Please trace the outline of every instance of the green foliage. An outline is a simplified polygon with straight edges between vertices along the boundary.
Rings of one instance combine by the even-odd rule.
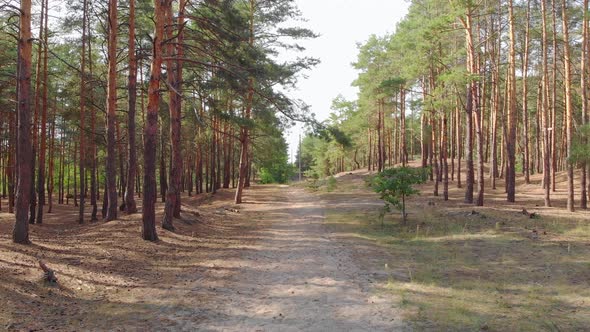
[[[570,158],[570,162],[577,163],[586,163],[590,162],[590,126],[589,124],[579,127],[574,137],[572,145],[572,154]]]
[[[385,211],[389,212],[392,206],[401,211],[404,224],[406,219],[405,206],[405,199],[420,192],[412,186],[423,183],[427,180],[428,174],[428,169],[422,168],[398,167],[384,170],[369,180],[370,184],[374,191],[381,195],[379,197],[385,201]]]
[[[332,176],[330,176],[327,180],[327,184],[326,184],[328,193],[329,192],[331,192],[335,190],[337,185],[337,180]]]
[[[287,182],[292,175],[294,174],[293,167],[287,163],[275,163],[270,168],[262,167],[260,170],[260,184],[278,183],[282,184]]]
[[[264,136],[257,138],[254,142],[254,166],[258,171],[261,184],[276,183],[286,183],[293,176],[294,172],[293,166],[288,161],[287,145],[283,136],[278,132],[274,132],[272,136]]]

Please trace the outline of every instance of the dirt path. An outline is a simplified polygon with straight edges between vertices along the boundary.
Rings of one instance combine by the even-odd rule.
[[[250,192],[249,200],[242,211],[266,227],[255,233],[255,245],[245,251],[239,262],[226,262],[227,268],[233,267],[240,270],[222,283],[215,285],[217,297],[208,303],[215,303],[214,313],[198,326],[206,330],[223,331],[385,331],[404,330],[399,313],[391,299],[382,298],[373,292],[371,281],[366,277],[367,273],[360,270],[351,258],[354,247],[334,240],[323,224],[324,212],[323,203],[314,196],[299,188],[287,187],[265,187]]]
[[[73,206],[57,205],[54,214],[48,215],[44,224],[31,227],[32,246],[14,245],[9,238],[14,216],[0,212],[0,321],[0,330],[19,331],[374,331],[405,330],[393,297],[380,298],[376,287],[387,280],[387,276],[374,275],[373,268],[383,262],[373,262],[377,248],[358,239],[337,238],[323,222],[326,209],[319,197],[300,188],[281,186],[258,186],[247,191],[245,204],[235,208],[231,205],[232,191],[222,191],[213,196],[185,198],[183,218],[176,222],[177,230],[173,233],[160,230],[160,240],[154,243],[141,240],[139,236],[140,215],[124,216],[113,222],[78,225],[76,221],[77,212]],[[58,285],[49,285],[40,280],[39,259],[44,259],[58,274]],[[347,204],[347,208],[353,208],[359,204],[330,198],[330,205]],[[160,217],[163,207],[160,203],[158,211]]]

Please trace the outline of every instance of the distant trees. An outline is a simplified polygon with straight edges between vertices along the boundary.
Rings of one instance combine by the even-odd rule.
[[[68,16],[54,20],[46,20],[61,3],[49,5],[43,0],[37,5],[23,0],[24,13],[11,5],[3,6],[0,15],[0,39],[3,49],[18,50],[18,56],[9,52],[0,52],[0,104],[3,108],[0,126],[0,188],[9,201],[8,210],[17,207],[19,221],[15,230],[15,241],[27,243],[26,226],[20,221],[42,222],[46,196],[49,201],[49,212],[53,209],[54,187],[57,204],[73,204],[78,207],[77,221],[97,220],[97,204],[101,200],[104,221],[117,219],[118,208],[132,214],[138,211],[135,196],[143,200],[144,239],[157,240],[155,213],[156,195],[166,202],[162,227],[174,230],[173,219],[180,217],[181,195],[216,191],[220,188],[237,188],[238,197],[254,178],[264,174],[283,179],[287,175],[286,146],[282,134],[292,121],[307,119],[305,104],[288,97],[280,87],[293,86],[301,72],[313,66],[318,60],[304,57],[289,62],[278,62],[274,55],[283,50],[303,50],[296,43],[298,39],[315,37],[311,31],[291,24],[300,14],[294,1],[240,0],[193,2],[182,0],[121,2],[109,0],[104,8],[94,0],[78,0],[68,3]],[[40,30],[39,38],[31,38],[31,15],[40,17],[32,23]],[[143,144],[135,142],[141,129]],[[33,45],[38,46],[36,58],[32,58]],[[18,44],[8,36],[19,34]],[[128,32],[124,41],[116,37]],[[32,78],[32,68],[38,68]],[[89,197],[91,209],[87,209]]]
[[[534,183],[532,176],[543,173],[539,186],[543,186],[545,206],[552,206],[551,193],[556,191],[556,174],[564,170],[567,175],[567,210],[574,211],[575,179],[580,178],[580,207],[586,208],[588,199],[588,165],[571,163],[575,138],[583,133],[579,124],[588,123],[588,1],[551,0],[457,1],[413,0],[406,18],[398,24],[395,33],[385,36],[372,36],[359,47],[358,61],[353,65],[360,71],[355,85],[359,87],[358,107],[349,117],[363,119],[351,130],[348,120],[335,125],[347,135],[357,137],[359,128],[364,128],[365,135],[352,140],[353,146],[341,153],[345,170],[363,167],[376,171],[405,162],[403,156],[408,150],[408,160],[420,154],[423,167],[430,166],[435,195],[439,194],[441,184],[446,199],[449,179],[465,189],[465,202],[483,206],[485,199],[485,183],[490,180],[492,190],[497,188],[498,179],[504,179],[507,202],[519,201],[516,186],[517,175],[522,174],[525,183]],[[302,151],[319,151],[326,143],[306,137]],[[315,161],[309,168],[318,170],[326,159],[319,153],[308,158]],[[399,80],[405,83],[396,90],[387,89],[387,82]],[[340,170],[328,164],[321,175],[328,175]]]

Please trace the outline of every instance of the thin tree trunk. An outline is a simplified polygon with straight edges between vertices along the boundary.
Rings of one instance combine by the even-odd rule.
[[[116,86],[116,64],[117,60],[116,56],[117,36],[117,0],[109,0],[109,32],[108,55],[108,71],[107,94],[107,155],[106,168],[107,196],[108,200],[107,209],[107,213],[105,217],[105,221],[109,221],[117,219],[118,207],[117,201],[118,199],[116,181],[116,159],[115,146],[116,142],[115,138],[116,124],[116,101],[117,97]]]
[[[580,71],[581,79],[582,107],[582,125],[584,126],[588,124],[588,86],[587,88],[588,78],[587,68],[588,64],[588,51],[589,35],[588,19],[589,1],[585,0],[583,2],[583,8],[584,12],[583,19],[582,45]],[[580,205],[582,209],[587,209],[588,201],[588,193],[587,188],[589,172],[587,162],[583,162],[581,165],[581,180]],[[584,139],[583,143],[588,145],[588,140]]]
[[[127,181],[124,199],[125,211],[129,214],[137,213],[137,208],[134,195],[135,191],[135,181],[137,170],[136,136],[136,109],[137,87],[137,65],[135,41],[135,0],[129,0],[129,27],[128,50],[129,62],[128,85],[128,119],[127,123],[128,153]]]
[[[568,211],[572,212],[575,210],[574,205],[574,164],[570,159],[572,155],[573,123],[573,110],[572,93],[571,89],[572,85],[572,76],[571,62],[568,19],[566,1],[562,0],[562,26],[564,38],[564,51],[565,91],[565,109],[566,141],[566,152],[567,174],[567,188],[568,192],[567,199],[567,207]]]
[[[443,165],[442,164],[443,170],[443,196],[445,201],[449,201],[449,178],[448,155],[448,125],[447,115],[446,112],[443,116],[442,137],[442,146],[441,153]]]
[[[509,34],[510,38],[509,53],[509,68],[508,79],[509,89],[508,96],[509,100],[508,105],[507,119],[508,123],[506,145],[508,157],[506,176],[507,202],[515,202],[516,168],[516,114],[516,71],[515,66],[516,58],[515,43],[516,45],[515,34],[515,28],[513,8],[513,0],[508,0],[509,18]]]
[[[238,186],[237,187],[235,197],[235,204],[242,204],[243,189],[246,184],[246,179],[248,171],[248,160],[250,139],[249,134],[249,128],[246,126],[242,126],[240,138],[241,146],[241,152],[239,170]],[[251,117],[254,91],[254,78],[249,76],[248,83],[248,88],[244,118],[247,123]],[[250,24],[249,44],[252,48],[254,44],[254,22],[255,0],[250,0]]]
[[[467,96],[466,119],[466,138],[465,136],[466,144],[466,163],[467,171],[466,180],[467,184],[465,194],[465,203],[473,203],[474,179],[473,151],[473,94],[473,90],[470,83],[470,85],[468,88]]]
[[[530,20],[531,16],[530,11],[531,2],[527,2],[525,36],[523,57],[522,64],[522,101],[523,123],[523,144],[524,148],[523,169],[525,181],[526,185],[530,183],[530,153],[529,149],[530,145],[529,138],[528,100],[528,83],[527,85],[528,77],[529,51],[530,44],[529,40],[530,36]]]
[[[159,174],[160,190],[161,202],[166,202],[166,195],[168,188],[167,176],[166,171],[166,148],[164,130],[164,118],[160,117],[161,124],[160,133],[161,134],[160,139],[160,144],[161,148],[160,149]]]
[[[552,35],[553,39],[552,64],[551,100],[551,130],[549,130],[551,141],[550,154],[551,152],[551,187],[554,193],[556,190],[557,156],[556,144],[557,134],[557,121],[556,117],[557,113],[557,73],[558,69],[557,60],[557,52],[558,48],[557,41],[557,24],[556,13],[557,9],[555,0],[551,0],[552,12]]]
[[[542,72],[543,76],[542,80],[543,84],[543,118],[542,125],[544,146],[543,161],[543,183],[545,192],[544,199],[544,204],[547,208],[551,206],[550,196],[551,184],[551,157],[549,127],[549,89],[548,66],[548,42],[546,29],[546,19],[547,13],[545,1],[541,1],[542,23]]]
[[[86,161],[85,156],[86,149],[85,140],[85,125],[86,91],[86,45],[88,5],[87,0],[83,0],[82,39],[81,63],[80,68],[80,78],[81,82],[80,89],[80,146],[79,154],[80,160],[79,164],[80,186],[80,201],[78,219],[78,221],[81,225],[84,221],[85,197],[85,165]]]
[[[48,214],[52,213],[53,209],[53,203],[54,181],[55,155],[55,139],[56,141],[55,132],[56,124],[57,102],[57,96],[54,104],[52,113],[51,120],[49,155],[48,183],[47,189],[48,193]]]
[[[95,222],[98,221],[97,214],[98,207],[97,200],[99,195],[98,192],[97,166],[98,160],[96,137],[96,110],[91,110],[91,132],[92,138],[90,141],[92,154],[91,171],[91,182],[90,186],[91,188],[90,199],[92,208],[91,213],[91,222]],[[88,29],[88,59],[92,59],[92,38],[91,33],[92,29]],[[88,61],[89,77],[93,77],[93,61]],[[94,100],[94,94],[91,86],[89,89],[89,96],[92,103]],[[87,25],[90,26],[90,20]]]
[[[455,123],[456,129],[455,131],[457,148],[456,146],[457,156],[457,188],[462,188],[461,169],[462,169],[461,164],[461,160],[463,151],[462,150],[462,142],[463,138],[461,134],[461,113],[460,108],[458,105],[455,110]]]
[[[37,214],[36,223],[42,224],[43,220],[43,210],[45,202],[45,173],[47,149],[47,128],[48,90],[48,47],[47,49],[48,41],[48,0],[44,0],[44,4],[45,10],[42,19],[45,21],[43,38],[45,46],[43,49],[43,84],[42,101],[43,105],[41,111],[41,132],[39,157],[38,174],[37,193],[38,197]]]

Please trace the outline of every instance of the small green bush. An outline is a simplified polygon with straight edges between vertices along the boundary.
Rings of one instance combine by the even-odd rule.
[[[384,170],[370,179],[370,185],[374,191],[380,194],[380,198],[385,201],[384,211],[390,212],[392,206],[401,211],[402,215],[402,220],[405,225],[406,221],[406,198],[419,193],[412,185],[424,183],[427,179],[429,170],[424,168],[398,167]]]
[[[332,176],[330,176],[327,180],[326,187],[328,192],[332,192],[337,186],[337,180]]]

